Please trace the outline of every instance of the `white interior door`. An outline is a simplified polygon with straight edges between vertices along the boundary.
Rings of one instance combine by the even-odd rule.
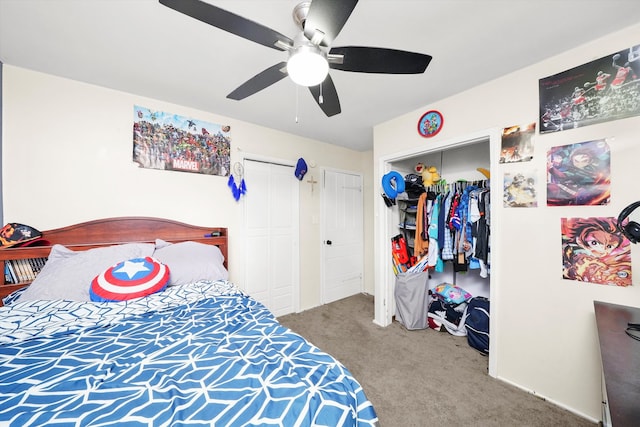
[[[299,191],[299,184],[294,175],[294,167],[284,165],[244,159],[244,175],[248,186],[247,193],[243,197],[244,201],[245,257],[245,291],[269,308],[275,315],[279,316],[298,311],[299,303]]]
[[[324,227],[323,244],[322,303],[329,303],[363,291],[363,260],[364,256],[363,229],[363,199],[362,176],[357,174],[325,170],[323,178],[322,218]]]

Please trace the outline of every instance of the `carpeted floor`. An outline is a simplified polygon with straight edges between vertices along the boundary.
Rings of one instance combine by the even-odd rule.
[[[469,346],[465,337],[455,337],[446,332],[438,332],[431,330],[408,331],[396,322],[383,329],[372,322],[374,315],[374,301],[371,295],[359,294],[300,313],[280,317],[279,321],[343,363],[360,382],[376,410],[382,427],[475,426],[577,426],[593,427],[595,424],[524,391],[488,376],[488,358]]]

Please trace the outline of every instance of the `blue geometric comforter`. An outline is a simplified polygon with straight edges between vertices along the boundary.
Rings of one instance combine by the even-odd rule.
[[[226,281],[203,282],[173,287],[145,298],[118,303],[51,301],[18,302],[0,309],[0,425],[103,426],[372,426],[377,424],[376,414],[358,382],[340,363],[279,323],[265,307]]]

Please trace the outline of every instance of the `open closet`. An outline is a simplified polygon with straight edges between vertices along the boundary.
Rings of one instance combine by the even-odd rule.
[[[480,197],[486,202],[487,210],[481,214],[490,219],[490,197],[489,180],[478,168],[490,170],[490,148],[489,139],[477,142],[410,156],[390,163],[391,169],[397,171],[404,176],[415,172],[415,166],[420,163],[427,167],[435,166],[442,180],[437,184],[426,187],[430,199],[437,197],[439,202],[447,200],[447,210],[453,200],[459,200],[462,195]],[[449,283],[459,286],[474,296],[490,297],[490,248],[487,248],[487,258],[481,264],[466,258],[466,268],[462,267],[455,252],[456,260],[449,254],[442,257],[441,268],[430,270],[429,288],[432,288],[441,283]],[[410,251],[414,250],[415,242],[416,224],[421,218],[416,218],[417,210],[417,198],[408,196],[406,193],[399,196],[393,209],[396,219],[397,228],[395,232],[405,238]],[[479,247],[477,253],[482,253]]]
[[[401,174],[415,173],[415,165],[420,162],[426,166],[435,166],[442,178],[449,184],[461,181],[465,182],[483,181],[487,178],[478,168],[487,169],[493,178],[485,182],[487,187],[494,193],[493,200],[494,209],[490,209],[491,227],[498,228],[502,218],[502,209],[495,209],[495,203],[502,203],[497,191],[501,193],[502,188],[498,166],[501,136],[500,132],[492,130],[486,130],[457,139],[436,141],[425,140],[427,143],[415,146],[409,150],[390,154],[380,157],[378,166],[382,175],[394,170]],[[380,228],[377,237],[376,294],[374,323],[384,327],[390,325],[397,313],[395,295],[397,276],[394,272],[392,239],[403,231],[400,227],[400,213],[398,204],[389,207],[381,200],[377,207]],[[475,297],[485,297],[492,301],[498,301],[500,268],[496,268],[496,263],[500,258],[501,246],[495,232],[490,237],[490,262],[493,267],[488,270],[486,278],[480,277],[480,271],[476,270],[461,272],[454,271],[452,263],[445,263],[443,272],[432,272],[428,285],[430,289],[444,282],[454,283]],[[499,303],[491,306],[489,325],[490,344],[488,372],[490,376],[497,377],[497,359],[495,355],[501,338],[495,334],[495,323],[500,311]]]

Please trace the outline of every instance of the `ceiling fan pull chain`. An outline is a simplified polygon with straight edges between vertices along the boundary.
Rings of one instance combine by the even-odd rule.
[[[322,83],[320,83],[319,94],[319,104],[323,104],[322,86]]]

